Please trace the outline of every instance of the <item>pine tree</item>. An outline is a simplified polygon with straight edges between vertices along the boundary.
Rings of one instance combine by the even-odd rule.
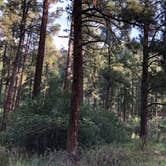
[[[73,78],[72,89],[71,108],[70,117],[68,130],[67,147],[68,152],[72,154],[72,155],[76,157],[78,154],[78,128],[79,116],[80,108],[82,100],[83,94],[83,68],[82,45],[82,31],[81,16],[82,4],[82,0],[75,0],[73,6],[73,15],[74,39],[73,58]]]
[[[20,24],[20,32],[19,41],[17,49],[15,58],[13,63],[13,67],[12,74],[9,80],[9,85],[7,89],[5,102],[4,105],[3,115],[2,120],[1,127],[1,131],[5,130],[6,128],[8,116],[9,113],[12,108],[13,95],[14,90],[14,86],[18,72],[20,66],[21,54],[21,49],[23,45],[24,41],[25,35],[26,30],[25,30],[27,19],[29,9],[30,1],[26,2],[28,1],[24,0],[22,6],[22,16]]]
[[[45,49],[46,30],[47,27],[48,15],[49,0],[44,0],[43,3],[43,11],[41,27],[40,32],[40,36],[38,52],[36,66],[36,68],[34,80],[33,97],[37,97],[35,96],[39,95],[41,86],[41,80],[43,65]]]

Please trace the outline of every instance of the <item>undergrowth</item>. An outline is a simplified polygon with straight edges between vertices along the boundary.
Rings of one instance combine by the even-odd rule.
[[[161,152],[160,154],[160,149],[161,145],[156,144],[156,147],[154,144],[151,149],[149,147],[146,151],[142,152],[141,150],[137,149],[137,146],[126,144],[121,144],[117,145],[109,144],[111,145],[98,146],[92,149],[88,150],[82,150],[80,154],[80,158],[79,165],[82,166],[165,166],[166,160],[166,150]],[[53,152],[50,152],[43,155],[36,155],[36,154],[30,157],[27,155],[21,156],[17,154],[11,154],[7,153],[2,156],[1,154],[0,156],[0,160],[1,166],[71,166],[71,158],[67,152],[63,151],[57,151]],[[158,151],[154,151],[154,149],[156,150]]]

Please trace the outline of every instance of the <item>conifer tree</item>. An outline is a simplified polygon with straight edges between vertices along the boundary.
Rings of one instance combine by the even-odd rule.
[[[79,114],[82,100],[83,94],[83,68],[82,45],[82,31],[81,16],[82,4],[82,0],[74,0],[73,5],[73,17],[74,37],[73,60],[73,79],[72,88],[71,107],[70,117],[68,131],[67,145],[67,149],[69,153],[76,157],[78,154],[78,130]]]
[[[34,81],[33,96],[36,97],[40,92],[41,84],[41,80],[43,65],[45,49],[46,30],[47,28],[48,14],[49,0],[44,0],[43,3],[43,11],[41,27],[40,32],[39,46],[38,51],[36,66],[35,77],[34,76]]]

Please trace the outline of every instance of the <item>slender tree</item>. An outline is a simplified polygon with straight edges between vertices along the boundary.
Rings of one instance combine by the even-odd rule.
[[[5,46],[3,55],[2,56],[2,69],[0,83],[0,102],[2,102],[2,92],[4,79],[5,73],[5,62],[7,50],[7,44],[5,41]]]
[[[40,92],[41,84],[41,80],[43,65],[44,57],[45,47],[46,31],[47,28],[48,14],[49,0],[44,0],[43,3],[43,11],[41,27],[40,32],[39,46],[38,51],[36,66],[34,81],[33,96],[34,97],[36,97]]]
[[[72,71],[72,64],[73,48],[73,18],[71,18],[70,34],[69,39],[68,48],[67,61],[66,65],[65,78],[64,86],[64,90],[69,90],[70,86]]]
[[[17,49],[15,58],[13,64],[12,74],[9,80],[9,84],[7,89],[6,92],[6,98],[4,103],[3,118],[2,116],[1,131],[2,131],[6,129],[7,121],[9,112],[11,109],[13,98],[13,93],[15,81],[18,73],[17,72],[20,66],[21,50],[22,47],[24,42],[25,35],[26,29],[25,30],[27,19],[29,9],[30,1],[24,0],[22,3],[23,7],[22,8],[22,16],[20,26],[20,32],[19,41]]]
[[[143,63],[142,76],[141,93],[141,113],[140,130],[140,135],[142,139],[142,148],[144,148],[145,143],[146,145],[147,135],[147,121],[148,107],[147,109],[148,101],[148,61],[149,51],[148,44],[149,24],[145,24],[144,26],[144,30],[143,45]]]

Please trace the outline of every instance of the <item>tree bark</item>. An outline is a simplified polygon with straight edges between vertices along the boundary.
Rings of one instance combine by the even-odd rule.
[[[149,53],[148,46],[148,40],[149,26],[150,25],[146,24],[144,26],[144,30],[143,47],[143,65],[142,74],[141,91],[141,113],[140,130],[140,135],[142,142],[142,148],[143,150],[147,142],[147,122],[148,110],[147,106],[148,94],[148,57]]]
[[[23,54],[21,61],[22,61],[22,65],[19,70],[18,72],[19,74],[18,80],[19,78],[18,82],[18,86],[17,89],[16,98],[14,103],[13,110],[17,110],[16,109],[19,105],[21,97],[22,87],[23,81],[23,77],[25,69],[26,60],[28,55],[28,51],[30,46],[31,40],[31,36],[32,38],[31,34],[28,34],[27,39],[25,51],[24,56]]]
[[[105,111],[109,111],[110,109],[110,87],[111,89],[110,80],[111,82],[110,77],[109,75],[109,80],[108,78],[106,87],[105,98]],[[108,47],[108,68],[110,72],[111,69],[111,44],[109,44]],[[108,26],[109,26],[107,22],[106,24]],[[107,33],[109,33],[108,31]]]
[[[22,68],[21,68],[19,73],[20,73],[19,77],[18,80],[19,78],[17,89],[16,98],[14,103],[13,110],[17,110],[15,109],[19,106],[21,95],[22,90],[23,78],[25,68],[25,64],[26,60],[27,52],[25,52],[26,56],[25,54],[23,60],[23,64]]]
[[[75,157],[77,157],[78,153],[78,126],[79,118],[80,106],[82,101],[83,91],[83,66],[82,47],[82,31],[81,16],[82,4],[82,0],[74,0],[73,9],[74,30],[74,39],[73,58],[73,78],[72,89],[71,108],[70,117],[68,130],[67,147],[68,152],[74,156]]]
[[[126,100],[127,96],[126,93],[126,89],[124,85],[123,90],[123,120],[125,123],[126,119],[126,103],[127,105]]]
[[[132,75],[131,86],[131,94],[132,98],[131,111],[131,117],[134,117],[135,113],[135,93],[134,80],[134,75],[132,71]]]
[[[43,11],[41,27],[40,32],[40,36],[38,52],[37,59],[35,74],[34,80],[33,97],[35,97],[40,93],[41,85],[41,80],[43,65],[44,58],[45,46],[46,31],[48,18],[48,12],[49,0],[44,0],[43,5]]]
[[[4,103],[3,118],[2,116],[1,128],[0,130],[2,131],[6,129],[6,128],[8,117],[9,112],[11,108],[12,102],[14,100],[12,100],[14,84],[15,80],[17,76],[17,72],[19,67],[20,67],[21,50],[23,44],[26,30],[25,29],[26,25],[27,15],[28,14],[30,1],[29,0],[27,4],[27,1],[25,0],[23,2],[23,12],[21,21],[20,26],[20,35],[19,42],[17,50],[15,60],[14,58],[13,69],[12,74],[9,79],[9,86],[8,86],[6,98]]]
[[[7,43],[5,43],[4,54],[3,52],[2,63],[2,69],[0,83],[0,103],[4,103],[2,101],[2,92],[4,79],[5,73],[5,61],[7,50]]]

